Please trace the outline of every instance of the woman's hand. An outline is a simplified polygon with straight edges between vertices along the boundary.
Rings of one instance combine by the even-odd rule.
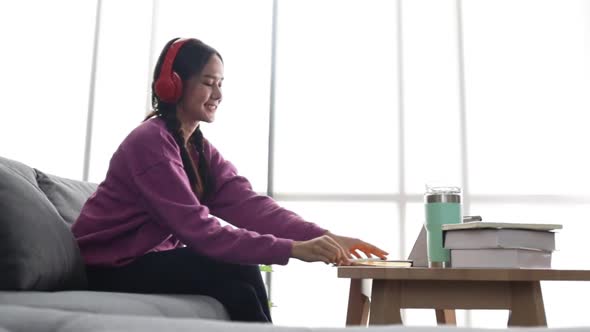
[[[359,239],[336,235],[328,231],[324,236],[327,236],[335,240],[349,255],[351,254],[358,258],[362,258],[358,251],[363,252],[368,258],[372,258],[372,256],[376,256],[382,259],[386,259],[388,254],[387,252],[373,245],[363,241]]]
[[[294,241],[291,256],[292,257],[308,262],[312,262],[321,261],[327,264],[330,263],[337,265],[349,265],[352,263],[348,260],[352,256],[334,239],[328,235],[324,235],[307,241]]]

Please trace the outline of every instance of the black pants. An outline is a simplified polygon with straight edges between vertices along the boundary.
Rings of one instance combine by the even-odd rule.
[[[122,267],[106,268],[88,267],[87,272],[90,289],[101,291],[130,292],[137,293],[167,293],[208,295],[220,301],[226,308],[232,320],[245,321],[272,322],[271,318],[266,291],[258,265],[242,265],[219,262],[199,255],[187,248],[180,248],[168,251],[150,253],[137,259],[128,265]]]

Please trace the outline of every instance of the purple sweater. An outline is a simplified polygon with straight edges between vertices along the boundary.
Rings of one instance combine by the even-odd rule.
[[[213,192],[202,202],[194,195],[183,167],[179,147],[161,119],[155,118],[142,123],[127,136],[112,157],[106,178],[84,205],[80,215],[72,227],[86,265],[101,266],[122,266],[149,252],[169,250],[185,245],[199,254],[230,263],[255,264],[286,264],[290,257],[293,241],[304,241],[320,236],[327,231],[314,224],[306,221],[296,214],[281,207],[271,197],[256,195],[247,179],[238,175],[234,166],[223,158],[220,154],[208,141],[204,140],[204,153],[214,180]],[[218,220],[210,215],[218,216],[237,227],[221,226]],[[198,151],[190,150],[191,155],[198,161]]]

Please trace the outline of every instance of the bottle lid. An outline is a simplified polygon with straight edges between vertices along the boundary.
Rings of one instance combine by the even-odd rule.
[[[461,194],[461,189],[460,187],[452,186],[432,186],[426,185],[426,194]]]
[[[426,185],[426,193],[424,194],[426,203],[439,203],[443,202],[450,203],[461,203],[461,188],[454,186],[432,186]]]

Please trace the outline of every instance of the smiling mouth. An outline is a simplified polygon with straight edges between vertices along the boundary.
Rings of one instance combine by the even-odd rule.
[[[215,111],[216,110],[218,106],[213,104],[208,104],[204,105],[206,106],[208,110],[213,111]]]

